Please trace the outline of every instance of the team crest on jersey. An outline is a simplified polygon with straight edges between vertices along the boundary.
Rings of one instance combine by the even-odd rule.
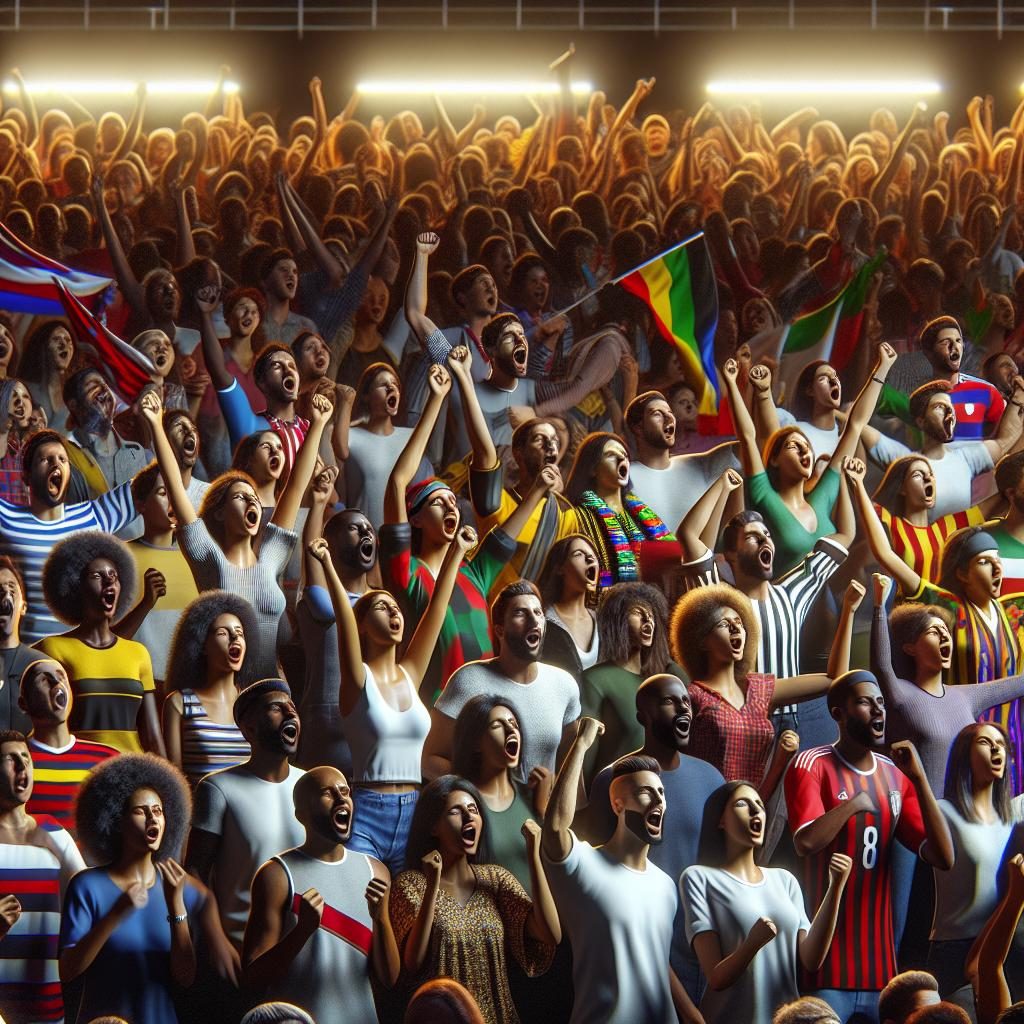
[[[842,790],[838,793],[837,798],[839,800],[845,800],[849,799],[848,794],[846,790]]]
[[[892,812],[894,818],[898,818],[901,812],[902,798],[900,791],[889,791],[889,800]]]

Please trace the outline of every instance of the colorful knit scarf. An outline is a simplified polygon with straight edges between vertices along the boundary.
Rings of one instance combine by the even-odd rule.
[[[618,582],[636,581],[640,579],[634,546],[646,540],[675,540],[674,536],[654,511],[630,491],[623,496],[624,515],[620,516],[591,489],[581,494],[580,503],[601,525],[605,543],[599,546],[600,582],[603,588]]]

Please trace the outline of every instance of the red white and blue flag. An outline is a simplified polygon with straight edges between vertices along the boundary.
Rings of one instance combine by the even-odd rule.
[[[60,280],[69,292],[92,308],[98,308],[106,291],[113,283],[110,279],[71,269],[33,250],[0,223],[0,309],[11,312],[45,316],[63,316],[64,309],[55,281]]]

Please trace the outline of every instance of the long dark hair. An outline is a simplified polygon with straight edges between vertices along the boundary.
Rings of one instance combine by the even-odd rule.
[[[545,609],[549,608],[561,599],[563,583],[563,568],[569,556],[570,548],[573,542],[582,540],[590,547],[600,566],[600,552],[595,549],[592,541],[582,533],[571,533],[555,542],[548,551],[537,581],[537,587],[540,592],[542,603]],[[596,605],[600,595],[600,576],[592,594],[587,597],[587,605]]]
[[[970,754],[973,742],[981,728],[988,726],[996,730],[1002,737],[1006,745],[1007,762],[1003,777],[994,781],[992,796],[993,806],[1001,822],[1006,823],[1012,821],[1010,766],[1013,750],[1007,730],[999,722],[974,722],[961,729],[952,743],[947,763],[944,785],[944,795],[966,821],[980,823],[981,819],[976,810],[973,793],[973,779]]]
[[[432,781],[422,790],[416,803],[406,849],[406,868],[414,870],[422,870],[421,862],[424,857],[438,846],[436,839],[432,834],[433,829],[444,814],[446,801],[453,792],[464,792],[471,796],[477,805],[482,820],[482,831],[477,854],[469,859],[471,863],[489,863],[491,859],[487,810],[479,791],[468,779],[452,774],[445,774]]]
[[[602,457],[605,445],[613,440],[620,445],[628,452],[628,448],[618,435],[607,432],[595,432],[586,436],[578,447],[565,489],[565,497],[575,505],[581,504],[582,492],[593,489],[595,470]],[[627,481],[625,488],[628,491],[632,489],[631,481]]]
[[[699,844],[698,861],[700,865],[711,867],[720,867],[725,863],[726,847],[726,839],[724,830],[720,828],[721,819],[734,793],[741,787],[748,787],[757,792],[757,786],[745,780],[733,780],[718,787],[706,800],[703,813]]]
[[[455,723],[452,750],[452,770],[454,774],[471,780],[478,777],[482,759],[478,747],[482,738],[486,735],[489,725],[489,717],[495,707],[506,707],[513,713],[520,730],[520,750],[524,750],[525,742],[520,716],[511,701],[493,694],[479,694],[468,700],[459,713]]]
[[[890,463],[872,497],[874,502],[894,515],[901,518],[906,517],[905,496],[901,492],[908,473],[913,465],[918,462],[929,463],[923,455],[911,454],[897,459]]]
[[[16,373],[10,374],[28,383],[44,384],[48,367],[48,354],[47,347],[50,336],[58,328],[64,328],[71,335],[73,347],[73,356],[68,368],[68,376],[82,365],[78,344],[67,323],[62,320],[48,320],[35,329],[30,335],[23,346]]]
[[[597,622],[601,663],[621,664],[630,657],[630,645],[628,615],[631,607],[638,604],[646,606],[652,613],[655,623],[655,630],[652,645],[641,656],[641,676],[645,678],[652,674],[665,671],[669,662],[668,623],[668,606],[664,593],[658,588],[646,583],[626,582],[612,585],[603,593],[597,616]]]
[[[816,379],[816,374],[821,367],[830,365],[827,360],[813,360],[805,366],[799,375],[795,384],[789,404],[793,416],[799,421],[809,421],[813,413],[814,405],[813,398],[806,393]]]

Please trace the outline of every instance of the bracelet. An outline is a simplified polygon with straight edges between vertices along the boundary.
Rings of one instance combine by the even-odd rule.
[[[876,382],[882,385],[885,385],[886,381],[877,377],[877,376],[872,375],[871,379]]]
[[[188,915],[186,912],[179,915],[167,915],[167,920],[169,923],[176,924],[181,923],[187,920]]]

